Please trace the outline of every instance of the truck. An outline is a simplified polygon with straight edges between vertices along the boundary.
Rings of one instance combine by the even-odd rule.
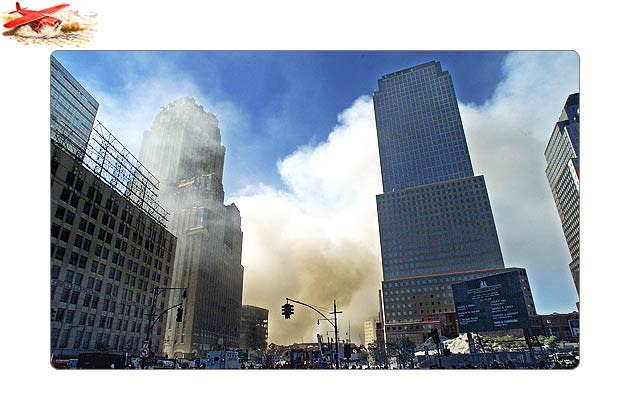
[[[95,353],[82,353],[78,355],[77,368],[80,369],[126,369],[126,354],[118,354],[94,352]]]
[[[205,361],[205,365],[206,369],[238,369],[241,367],[241,363],[239,360],[239,355],[237,351],[227,350],[219,350],[215,351],[208,351]]]

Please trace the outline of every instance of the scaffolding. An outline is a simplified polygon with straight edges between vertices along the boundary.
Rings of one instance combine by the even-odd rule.
[[[168,213],[158,202],[159,181],[149,170],[136,159],[130,151],[123,146],[110,131],[97,120],[93,127],[87,144],[78,144],[76,140],[79,136],[67,123],[51,116],[56,124],[51,124],[52,133],[51,140],[72,155],[75,159],[82,160],[83,166],[142,210],[165,228],[167,221]]]

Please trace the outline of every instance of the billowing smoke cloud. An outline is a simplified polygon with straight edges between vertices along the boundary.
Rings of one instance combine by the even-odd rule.
[[[554,125],[569,94],[579,91],[578,56],[572,52],[521,52],[509,54],[503,66],[505,76],[491,99],[479,106],[469,104],[459,105],[475,172],[485,176],[506,266],[524,266],[528,273],[538,311],[542,313],[574,310],[577,298],[568,267],[570,258],[546,176],[544,152]]]
[[[269,341],[282,344],[303,340],[315,340],[317,313],[307,308],[296,306],[296,316],[289,320],[282,318],[279,310],[286,296],[319,307],[327,317],[335,298],[339,309],[345,313],[340,317],[340,339],[344,339],[349,322],[355,343],[362,334],[363,321],[377,315],[379,282],[382,280],[375,195],[382,191],[372,102],[369,97],[361,97],[339,115],[337,125],[325,141],[315,146],[305,146],[278,162],[278,169],[287,189],[280,190],[264,185],[251,186],[232,199],[240,209],[244,234],[243,263],[245,267],[244,290],[244,303],[269,308]],[[332,329],[324,321],[317,330],[323,334]]]
[[[340,115],[339,122],[326,141],[314,147],[303,147],[278,163],[278,168],[288,189],[284,192],[264,185],[251,186],[234,199],[242,213],[244,237],[243,263],[245,267],[244,302],[269,308],[269,334],[271,342],[282,343],[314,339],[316,315],[311,310],[295,307],[299,314],[290,320],[281,318],[280,309],[286,296],[330,309],[334,297],[344,312],[341,325],[345,331],[349,318],[355,341],[364,321],[378,313],[377,292],[382,278],[375,201],[375,195],[382,192],[373,110],[370,98],[362,97]],[[544,170],[546,164],[543,153],[553,126],[568,95],[578,90],[578,57],[572,53],[510,53],[504,65],[504,77],[491,99],[481,105],[459,104],[476,174],[485,174],[506,266],[522,266],[527,269],[539,312],[572,310],[576,298],[568,270],[568,253]],[[319,326],[320,334],[330,328]]]

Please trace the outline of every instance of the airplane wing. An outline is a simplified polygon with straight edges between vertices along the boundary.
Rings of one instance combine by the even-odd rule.
[[[6,28],[11,28],[21,26],[41,19],[45,17],[43,14],[37,13],[31,13],[27,15],[17,19],[10,21],[4,24],[5,29]]]
[[[68,4],[60,4],[56,6],[55,6],[45,9],[39,11],[39,13],[44,14],[51,14],[56,12],[70,5]]]

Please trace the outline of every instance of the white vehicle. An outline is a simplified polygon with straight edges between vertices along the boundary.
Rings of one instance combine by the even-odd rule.
[[[238,352],[234,351],[224,350],[217,351],[208,351],[205,363],[206,369],[240,369],[241,365],[238,358]]]

